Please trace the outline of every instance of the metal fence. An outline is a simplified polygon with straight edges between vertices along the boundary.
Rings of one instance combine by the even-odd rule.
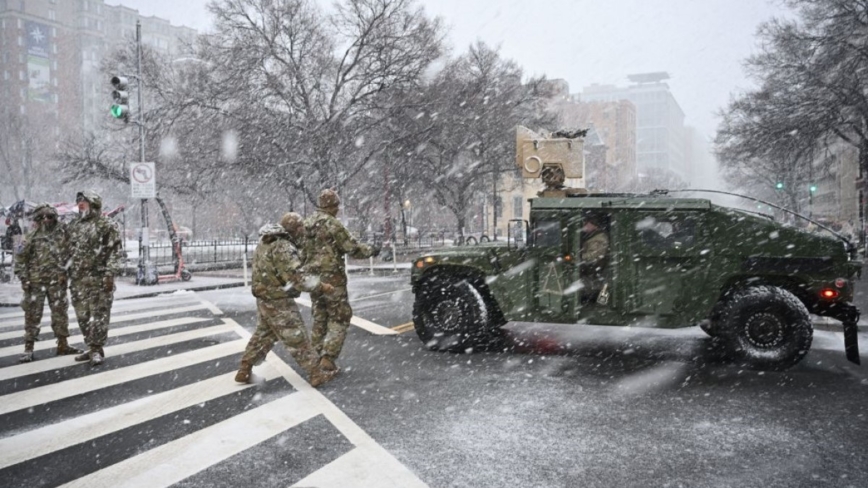
[[[186,265],[212,264],[241,263],[245,254],[249,262],[258,241],[244,237],[240,239],[205,240],[182,242],[182,254]],[[172,242],[161,242],[153,244],[149,247],[150,260],[158,266],[172,265],[174,260]],[[137,259],[137,252],[132,254],[129,259]]]

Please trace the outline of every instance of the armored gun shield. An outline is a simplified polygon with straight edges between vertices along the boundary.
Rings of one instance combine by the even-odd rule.
[[[551,135],[538,133],[518,125],[516,132],[516,164],[521,169],[523,178],[534,179],[540,179],[543,167],[556,166],[563,169],[565,178],[583,178],[584,168],[583,137],[556,137]]]

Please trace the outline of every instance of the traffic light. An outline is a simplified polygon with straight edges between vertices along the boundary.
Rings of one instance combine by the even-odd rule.
[[[782,182],[777,182],[775,186],[776,189],[779,190],[783,189],[784,187],[784,183]]]
[[[817,187],[816,185],[812,185],[809,187],[809,191],[812,193],[816,192],[817,191]]]
[[[124,120],[124,122],[128,122],[129,116],[129,108],[128,104],[129,94],[127,90],[128,80],[126,77],[118,76],[111,77],[111,83],[113,87],[112,96],[113,102],[111,106],[111,113],[114,118]]]

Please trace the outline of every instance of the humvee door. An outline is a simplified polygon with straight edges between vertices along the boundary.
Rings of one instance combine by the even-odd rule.
[[[689,325],[697,314],[695,296],[702,287],[707,275],[712,251],[703,223],[704,211],[656,211],[626,211],[619,215],[625,236],[629,236],[625,246],[626,256],[619,280],[625,299],[625,312],[632,314],[660,316],[659,327]]]

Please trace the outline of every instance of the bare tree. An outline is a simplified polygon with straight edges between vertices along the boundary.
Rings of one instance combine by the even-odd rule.
[[[195,100],[198,106],[221,114],[230,119],[238,131],[240,144],[245,150],[238,163],[250,174],[278,179],[290,188],[304,192],[311,201],[321,188],[332,186],[342,188],[383,151],[389,142],[370,137],[388,120],[393,101],[390,92],[418,84],[424,69],[441,54],[441,28],[439,20],[431,20],[410,0],[345,0],[336,5],[333,13],[324,13],[311,0],[290,0],[278,2],[263,0],[219,0],[211,3],[209,8],[215,16],[215,34],[204,37],[199,56],[211,65],[213,83]]]
[[[550,121],[544,110],[544,103],[547,97],[545,78],[535,78],[522,83],[522,71],[514,62],[501,58],[498,51],[478,42],[464,55],[447,64],[427,86],[424,94],[426,111],[406,114],[405,126],[416,126],[425,139],[410,156],[416,163],[426,186],[434,195],[438,203],[446,207],[455,217],[459,235],[463,235],[468,211],[474,200],[494,186],[503,172],[512,170],[515,157],[515,125],[547,125]]]
[[[797,10],[799,18],[795,20],[775,19],[764,24],[759,31],[763,51],[747,60],[748,73],[758,82],[759,88],[735,97],[724,112],[716,143],[724,171],[736,183],[761,181],[768,190],[781,183],[791,206],[797,207],[799,198],[818,175],[812,165],[815,153],[838,138],[858,148],[861,168],[868,169],[868,94],[865,77],[868,69],[868,3],[864,0],[789,0],[788,4]]]

